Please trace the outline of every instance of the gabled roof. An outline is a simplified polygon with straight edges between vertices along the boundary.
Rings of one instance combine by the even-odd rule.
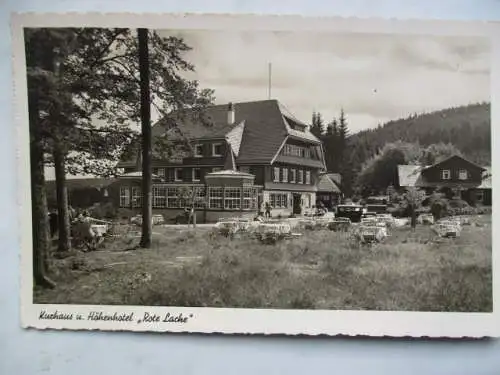
[[[336,183],[330,176],[329,174],[324,174],[320,175],[319,180],[317,187],[317,191],[323,193],[341,193],[339,186]]]
[[[453,159],[459,159],[464,162],[474,167],[484,171],[486,169],[485,168],[466,159],[461,156],[457,155],[453,155],[445,159],[435,163],[432,165],[425,167],[424,170],[432,169]]]
[[[234,124],[228,124],[227,118],[228,104],[210,106],[203,110],[201,114],[195,113],[187,113],[177,120],[182,125],[167,130],[167,120],[161,120],[153,126],[152,133],[154,137],[163,135],[167,132],[171,139],[182,136],[189,139],[201,139],[226,138],[232,147],[238,162],[268,163],[273,159],[286,137],[289,136],[306,141],[320,144],[319,140],[310,133],[307,125],[294,118],[277,100],[264,100],[260,101],[234,103]],[[304,131],[291,129],[294,125],[304,129]]]
[[[433,186],[434,184],[429,185],[429,183],[426,184],[425,178],[422,176],[422,172],[430,168],[438,165],[445,161],[444,160],[431,166],[407,165],[398,165],[398,178],[400,187],[413,187],[418,186],[422,187],[427,186]],[[491,189],[492,183],[491,171],[491,167],[481,167],[476,164],[469,162],[471,164],[483,170],[483,176],[481,184],[473,187],[480,189]],[[440,182],[441,185],[455,185],[452,183]],[[462,159],[468,162],[466,159],[460,158]],[[445,160],[449,160],[449,158]]]

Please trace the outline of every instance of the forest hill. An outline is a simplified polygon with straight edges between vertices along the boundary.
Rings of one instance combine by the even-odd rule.
[[[450,108],[428,113],[410,115],[405,118],[390,121],[375,128],[361,131],[350,135],[348,129],[348,117],[341,111],[339,119],[334,119],[326,124],[320,113],[313,113],[311,131],[321,138],[324,145],[326,165],[329,172],[341,173],[343,181],[343,190],[345,195],[359,194],[361,185],[368,183],[367,178],[363,176],[365,170],[371,166],[384,153],[389,149],[398,149],[402,145],[403,149],[396,164],[406,164],[417,163],[432,164],[436,159],[445,158],[454,154],[461,155],[475,163],[486,166],[491,165],[491,136],[490,103],[480,103]],[[394,173],[385,173],[385,182],[373,184],[376,189],[386,188],[392,184],[396,187],[396,165],[387,167]],[[418,158],[405,152],[410,148],[417,152]],[[394,145],[385,149],[390,142]]]

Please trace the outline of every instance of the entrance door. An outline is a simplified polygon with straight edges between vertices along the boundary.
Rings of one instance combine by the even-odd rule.
[[[301,194],[293,193],[293,214],[297,215],[300,214],[301,214]]]

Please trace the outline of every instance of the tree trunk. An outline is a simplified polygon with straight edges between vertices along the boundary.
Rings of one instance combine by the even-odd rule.
[[[416,228],[417,220],[417,215],[415,206],[412,205],[411,208],[411,228],[415,229]]]
[[[28,107],[29,111],[30,147],[31,196],[32,218],[33,273],[34,285],[53,288],[56,284],[47,277],[48,263],[48,254],[51,245],[49,237],[49,230],[47,200],[45,185],[44,166],[44,157],[38,125],[38,111],[37,98],[33,95],[29,95]]]
[[[141,94],[141,119],[142,141],[142,211],[142,235],[140,245],[143,248],[150,248],[152,243],[152,182],[151,159],[152,140],[151,138],[150,107],[151,103],[150,92],[148,38],[148,29],[140,28],[138,31],[139,55],[140,84]]]
[[[69,251],[71,249],[70,236],[70,224],[68,202],[68,198],[65,171],[65,157],[64,153],[56,143],[53,151],[55,175],[56,179],[56,192],[58,216],[58,251],[63,252]]]

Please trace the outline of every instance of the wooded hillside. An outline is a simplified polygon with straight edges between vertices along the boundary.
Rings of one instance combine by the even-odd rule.
[[[425,146],[436,143],[450,143],[456,146],[468,159],[482,165],[491,165],[491,146],[490,103],[480,103],[466,106],[462,106],[424,114],[414,115],[403,119],[393,120],[374,129],[365,130],[349,136],[349,143],[357,152],[357,162],[361,164],[382,148],[384,144],[400,140],[404,142],[415,143]]]

